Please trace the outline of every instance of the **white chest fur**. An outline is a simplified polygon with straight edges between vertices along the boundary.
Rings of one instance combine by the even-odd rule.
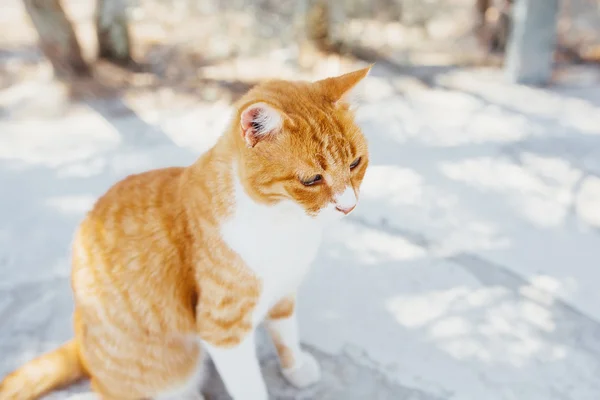
[[[322,237],[322,225],[305,214],[301,207],[292,202],[283,202],[273,206],[267,206],[256,203],[246,194],[240,183],[236,182],[235,188],[236,212],[222,225],[222,236],[227,244],[240,255],[247,265],[262,282],[261,296],[254,313],[255,326],[261,321],[272,306],[283,297],[294,293],[302,281],[317,253]]]

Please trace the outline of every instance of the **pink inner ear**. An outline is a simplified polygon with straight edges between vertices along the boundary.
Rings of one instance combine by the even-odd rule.
[[[245,131],[251,128],[256,128],[254,122],[258,117],[260,113],[260,109],[256,108],[252,108],[248,110],[247,110],[242,114],[241,119],[242,130]]]
[[[258,142],[257,133],[258,135],[257,127],[255,122],[258,117],[260,113],[260,109],[256,108],[252,108],[243,112],[241,119],[241,134],[245,141],[249,147],[253,147]]]
[[[274,133],[280,127],[282,122],[281,117],[278,112],[268,105],[264,103],[256,103],[243,111],[240,117],[240,123],[243,137],[249,147],[253,147],[261,140],[269,134]]]

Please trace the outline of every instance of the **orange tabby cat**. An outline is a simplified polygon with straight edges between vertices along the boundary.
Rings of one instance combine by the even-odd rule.
[[[355,121],[346,96],[368,73],[371,67],[315,82],[268,81],[253,88],[236,104],[236,113],[227,132],[190,167],[153,170],[124,178],[99,199],[79,227],[73,243],[72,285],[75,301],[74,322],[75,338],[58,349],[32,361],[6,377],[0,385],[0,400],[35,399],[50,390],[90,376],[93,392],[75,398],[114,400],[167,399],[201,399],[200,388],[203,353],[210,355],[228,391],[235,400],[266,400],[268,395],[256,355],[254,329],[264,320],[278,353],[283,374],[292,385],[303,388],[320,380],[320,369],[315,359],[300,347],[295,309],[295,293],[317,251],[324,223],[353,211],[368,162],[367,143]]]

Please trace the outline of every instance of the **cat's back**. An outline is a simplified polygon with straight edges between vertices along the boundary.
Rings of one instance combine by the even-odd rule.
[[[184,169],[180,167],[171,167],[169,168],[156,169],[130,175],[115,183],[98,199],[88,215],[88,219],[93,218],[99,218],[104,219],[137,214],[141,216],[149,212],[155,212],[164,206],[176,201],[177,186]]]
[[[98,200],[82,222],[78,231],[76,239],[85,242],[86,238],[94,240],[106,250],[113,249],[122,249],[129,246],[140,246],[161,245],[160,240],[165,239],[168,243],[172,232],[182,228],[183,219],[181,213],[182,208],[179,199],[179,181],[184,168],[168,168],[152,170],[129,176],[116,183],[105,192]],[[162,246],[157,246],[154,250],[160,250]]]
[[[170,317],[163,312],[169,310],[192,315],[190,310],[186,309],[193,301],[195,289],[190,283],[188,265],[185,259],[188,232],[179,197],[179,184],[183,169],[174,167],[149,171],[129,176],[113,185],[97,202],[80,225],[75,235],[72,256],[73,261],[72,282],[76,300],[89,311],[120,307],[127,311],[122,314],[131,316],[141,327],[162,330],[182,325],[182,321],[166,321]],[[191,321],[187,316],[183,321],[184,325]]]

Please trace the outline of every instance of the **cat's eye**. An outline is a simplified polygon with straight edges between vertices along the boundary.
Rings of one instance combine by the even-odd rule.
[[[361,158],[362,157],[359,157],[353,161],[350,165],[350,168],[351,170],[355,168],[360,164]]]
[[[301,183],[306,186],[311,186],[322,181],[323,178],[322,175],[318,174],[306,180],[302,180],[301,178]]]

